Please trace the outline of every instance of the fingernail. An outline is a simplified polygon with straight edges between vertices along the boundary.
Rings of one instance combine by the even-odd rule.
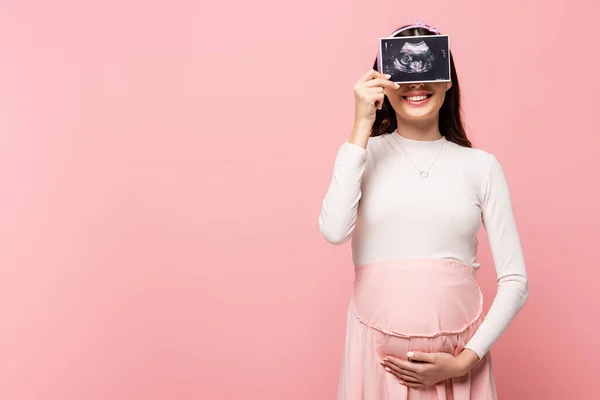
[[[389,74],[385,74],[385,77],[389,79],[391,78],[391,75]]]
[[[400,384],[404,385],[406,384],[402,381],[399,381]]]
[[[388,359],[384,357],[383,360],[383,361],[387,362],[388,360]]]
[[[397,83],[394,83],[396,88],[399,88],[401,86]]]
[[[385,361],[383,360],[382,360],[379,362],[383,365],[385,365]]]
[[[391,372],[391,369],[387,367],[386,368],[385,367],[386,371]]]
[[[408,352],[407,355],[407,357],[411,358],[414,357],[414,353],[412,352]]]

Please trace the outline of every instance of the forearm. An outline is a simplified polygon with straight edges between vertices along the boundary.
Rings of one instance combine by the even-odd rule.
[[[529,294],[527,278],[521,275],[509,275],[498,280],[498,291],[484,320],[473,336],[468,342],[465,347],[476,353],[480,359],[486,354],[515,317],[528,299]]]

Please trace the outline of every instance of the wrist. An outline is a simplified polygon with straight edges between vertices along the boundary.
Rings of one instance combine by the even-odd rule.
[[[374,120],[361,118],[358,118],[354,120],[354,125],[353,123],[354,130],[371,130],[374,123]]]
[[[456,357],[457,361],[457,368],[460,377],[470,372],[473,367],[480,361],[478,354],[470,349],[466,348]]]
[[[366,149],[369,136],[370,138],[373,123],[372,121],[364,120],[355,120],[351,134],[348,140],[348,142],[358,145]]]

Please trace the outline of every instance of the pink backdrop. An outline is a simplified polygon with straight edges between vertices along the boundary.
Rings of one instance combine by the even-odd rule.
[[[21,1],[0,3],[0,172],[2,191],[0,213],[0,398],[9,400],[252,399],[334,399],[344,331],[345,311],[353,279],[349,246],[330,246],[319,234],[317,222],[320,204],[330,179],[335,152],[350,132],[353,114],[352,84],[373,64],[378,38],[404,23],[422,19],[450,35],[464,96],[466,117],[474,144],[498,155],[508,176],[530,275],[531,300],[492,350],[501,399],[599,399],[597,380],[599,273],[594,255],[598,245],[598,133],[598,56],[594,41],[597,11],[593,1],[414,2],[282,1],[215,2],[175,1]],[[480,279],[489,305],[495,292],[495,277],[485,237],[482,232]]]

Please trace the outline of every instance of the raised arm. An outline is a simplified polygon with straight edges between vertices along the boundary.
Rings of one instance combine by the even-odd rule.
[[[353,129],[348,140],[342,144],[339,149],[335,160],[331,182],[322,203],[319,219],[320,230],[327,241],[333,244],[343,244],[350,238],[354,229],[359,202],[361,195],[361,184],[368,158],[368,143],[377,109],[381,109],[385,98],[385,90],[397,90],[399,85],[390,81],[390,77],[371,69],[357,82],[354,88],[355,102],[355,119]]]

